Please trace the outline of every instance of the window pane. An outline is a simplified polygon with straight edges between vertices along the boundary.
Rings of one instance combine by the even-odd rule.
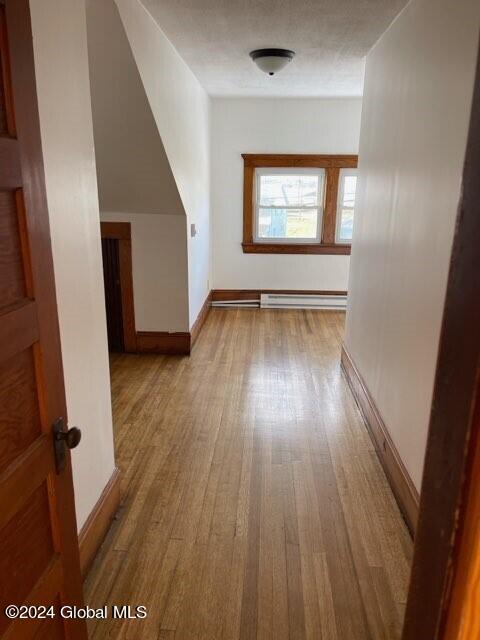
[[[353,225],[357,176],[350,173],[348,174],[341,172],[341,176],[339,192],[339,200],[337,240],[341,242],[351,242],[353,234]]]
[[[318,198],[319,176],[311,174],[299,175],[291,175],[273,174],[273,175],[260,175],[258,201],[260,206],[282,206],[305,207],[318,205]]]
[[[347,241],[352,240],[353,234],[353,223],[354,211],[353,207],[348,209],[342,209],[341,214],[341,220],[339,234],[339,239],[343,241]]]
[[[260,208],[258,216],[258,238],[264,239],[273,238],[277,239],[300,238],[315,240],[317,235],[317,223],[318,211],[309,209],[270,209]]]
[[[355,197],[357,177],[355,176],[345,176],[344,180],[343,201],[343,207],[354,207],[355,201]]]

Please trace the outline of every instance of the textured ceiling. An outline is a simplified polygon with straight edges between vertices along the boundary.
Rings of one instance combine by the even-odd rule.
[[[141,0],[147,9],[190,67],[209,94],[219,96],[357,96],[362,95],[364,61],[365,55],[405,5],[407,0]],[[250,50],[264,47],[281,47],[295,50],[297,54],[293,62],[275,77],[268,77],[255,66],[248,56]]]

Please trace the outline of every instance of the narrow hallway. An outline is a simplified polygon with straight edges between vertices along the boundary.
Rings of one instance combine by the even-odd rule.
[[[112,387],[117,463],[122,473],[123,504],[86,581],[85,602],[92,607],[115,604],[146,605],[149,616],[129,626],[128,621],[110,619],[90,621],[91,638],[187,639],[320,638],[327,640],[395,639],[400,637],[413,545],[339,364],[345,314],[336,312],[232,310],[212,309],[191,357],[114,355],[112,359]]]

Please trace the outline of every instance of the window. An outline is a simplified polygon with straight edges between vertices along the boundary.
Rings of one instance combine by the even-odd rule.
[[[357,176],[356,170],[348,169],[340,169],[338,198],[337,203],[336,243],[351,243],[353,232],[353,225]]]
[[[271,168],[267,169],[257,168],[255,172],[255,219],[254,236],[255,242],[320,242],[324,191],[324,169],[277,169]]]
[[[243,252],[248,253],[292,253],[349,254],[354,209],[357,157],[334,155],[286,155],[244,154],[244,191]]]

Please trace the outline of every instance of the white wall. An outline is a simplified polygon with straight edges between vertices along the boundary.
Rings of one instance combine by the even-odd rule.
[[[480,3],[476,0],[413,0],[383,36],[367,58],[360,147],[360,171],[351,263],[346,333],[346,344],[373,397],[398,450],[416,486],[420,488],[444,299],[461,179],[479,33]]]
[[[132,244],[132,261],[135,319],[137,331],[189,332],[187,277],[187,257],[186,222],[185,216],[173,215],[129,214],[122,212],[101,212],[100,217],[102,221],[131,222]]]
[[[87,25],[93,124],[101,219],[111,221],[130,221],[132,226],[132,260],[136,330],[141,331],[189,331],[187,228],[185,212],[165,150],[116,5],[114,0],[87,0]]]
[[[243,254],[241,245],[243,222],[243,164],[242,153],[297,153],[354,154],[358,152],[361,106],[361,99],[322,99],[214,98],[211,117],[213,244],[212,288],[223,289],[259,288],[276,289],[347,290],[349,256],[317,255],[279,255]]]
[[[82,428],[82,443],[72,454],[78,527],[82,526],[114,470],[114,460],[108,355],[99,228],[99,216],[91,115],[84,0],[30,0],[42,142],[44,157],[62,350],[69,423]]]
[[[193,324],[209,291],[210,249],[210,207],[209,98],[195,77],[139,0],[116,0],[119,10],[152,110],[187,216],[188,230],[193,222],[197,225],[198,235],[193,238],[188,235],[189,324]]]

